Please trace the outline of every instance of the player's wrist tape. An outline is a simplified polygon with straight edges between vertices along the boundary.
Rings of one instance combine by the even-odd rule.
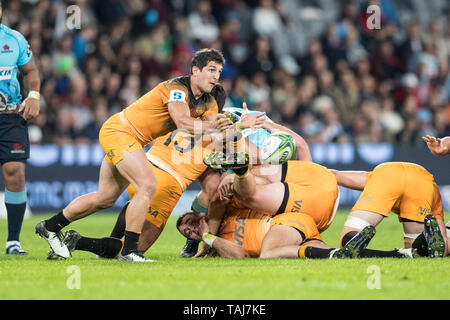
[[[242,126],[242,122],[240,119],[237,123],[236,121],[236,130],[241,131],[245,128]]]
[[[203,232],[202,238],[203,242],[209,246],[212,247],[212,245],[214,241],[217,237],[212,234],[209,232],[205,232],[204,234]]]
[[[28,95],[28,97],[33,98],[39,100],[40,100],[40,93],[37,91],[30,91]]]

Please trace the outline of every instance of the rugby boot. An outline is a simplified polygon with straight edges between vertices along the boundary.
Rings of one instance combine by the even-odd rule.
[[[180,254],[181,257],[189,258],[194,256],[197,252],[198,250],[199,242],[193,239],[187,239],[187,240]]]
[[[21,255],[25,255],[29,253],[24,250],[23,250],[21,246],[19,241],[8,241],[6,245],[6,254]]]
[[[75,249],[78,241],[82,236],[77,231],[73,230],[68,230],[64,235],[63,239],[62,240],[63,242],[67,247],[71,254]]]
[[[429,257],[433,258],[438,257],[443,257],[445,249],[444,239],[441,232],[437,221],[434,215],[428,214],[424,220],[424,235],[427,242],[428,246]]]
[[[347,242],[343,248],[333,250],[330,254],[330,258],[355,258],[359,257],[359,253],[366,248],[369,243],[374,236],[376,232],[375,228],[372,226],[367,226]]]
[[[42,220],[36,225],[35,230],[36,233],[47,241],[54,254],[58,256],[63,259],[66,259],[70,257],[70,252],[66,245],[62,241],[60,232],[53,232],[46,229],[45,224],[45,220]]]
[[[419,257],[417,251],[417,249],[413,248],[397,248],[395,249],[401,256],[402,254],[402,258],[417,258]]]
[[[246,167],[249,165],[249,155],[245,152],[229,153],[219,152],[213,152],[205,156],[203,160],[204,164],[214,169],[220,169],[225,170],[232,169],[230,170]]]
[[[120,253],[117,259],[118,260],[124,262],[144,262],[146,263],[151,262],[155,262],[155,260],[152,260],[147,258],[141,254],[137,252],[130,252],[130,253],[126,255],[122,255],[122,253]]]

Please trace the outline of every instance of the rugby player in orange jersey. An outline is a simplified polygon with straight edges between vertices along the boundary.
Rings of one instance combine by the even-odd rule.
[[[234,171],[235,175],[231,175],[224,178],[218,188],[218,198],[222,199],[230,192],[249,208],[263,210],[276,216],[285,212],[295,216],[296,212],[310,216],[314,221],[318,230],[322,231],[326,229],[332,221],[337,208],[338,198],[337,180],[334,176],[335,171],[313,163],[309,161],[288,161],[280,166],[270,166],[273,168],[271,174],[265,174],[263,166],[256,166],[249,170],[249,165],[242,159],[246,158],[241,153],[225,159],[219,153],[204,160],[213,167],[218,164],[227,166]],[[272,248],[263,254],[275,257],[280,256],[286,257],[286,251],[282,244],[286,242],[289,234],[291,243],[300,243],[301,239],[309,238],[305,234],[290,232],[284,225],[272,227],[267,237],[272,239]],[[383,251],[366,249],[361,252],[363,257],[415,257],[415,251],[403,249],[397,249],[390,251]],[[213,234],[217,232],[222,216],[215,217],[211,207],[208,224]],[[425,234],[429,239],[422,244],[427,249],[431,246],[436,233],[432,225]],[[361,231],[363,226],[353,233],[348,235],[345,240],[351,239],[357,231]],[[295,137],[295,141],[301,141],[301,137],[294,133],[289,132]],[[295,255],[295,248],[290,248],[290,254]],[[267,127],[266,121],[261,127]],[[309,152],[307,148],[303,148],[305,152]],[[307,159],[311,156],[302,155]],[[217,199],[211,202],[213,206]]]
[[[230,120],[218,112],[218,100],[225,101],[225,93],[218,83],[224,62],[223,54],[213,49],[202,49],[195,53],[191,62],[191,75],[169,80],[160,84],[121,112],[110,117],[103,125],[99,134],[99,141],[106,154],[100,169],[98,190],[75,199],[60,212],[49,219],[39,222],[36,226],[36,232],[47,241],[54,252],[62,258],[69,258],[70,252],[61,240],[60,231],[71,222],[82,218],[100,210],[111,207],[130,183],[136,188],[136,192],[127,209],[126,216],[126,228],[124,246],[119,260],[126,261],[149,262],[137,251],[137,245],[149,205],[156,189],[156,181],[154,173],[144,153],[143,147],[154,139],[178,128],[199,134],[213,128],[224,129],[231,124]]]
[[[378,165],[372,172],[358,171],[345,171],[331,170],[335,175],[339,185],[352,189],[363,191],[350,213],[341,233],[340,242],[342,246],[357,232],[368,225],[376,226],[385,218],[389,216],[390,211],[399,215],[399,221],[403,224],[405,248],[415,248],[420,256],[441,257],[447,255],[449,246],[444,218],[441,195],[432,174],[420,165],[404,162],[388,162]]]
[[[202,198],[207,204],[214,193],[220,180],[220,174],[208,168],[203,161],[203,157],[217,148],[223,151],[224,143],[228,147],[235,146],[235,142],[245,142],[235,138],[243,136],[237,131],[235,125],[221,132],[213,130],[200,134],[193,134],[185,130],[176,130],[154,140],[150,149],[145,153],[155,175],[157,183],[157,188],[149,207],[137,247],[140,254],[144,254],[158,238],[164,228],[166,223],[182,194],[195,180],[199,180],[202,187]],[[106,258],[115,258],[122,248],[122,243],[120,239],[125,235],[125,214],[128,204],[126,204],[120,213],[115,226],[109,238],[96,239],[83,237],[75,230],[70,230],[64,235],[63,242],[71,252],[75,250],[82,250],[91,252]],[[131,200],[135,195],[136,191],[133,185],[129,185],[128,190]],[[253,119],[252,123],[258,125],[260,116],[251,114],[248,118]],[[51,251],[49,257],[51,259],[58,259],[57,255]],[[245,148],[250,150],[250,142]]]
[[[367,245],[375,233],[375,229],[369,226],[356,235],[341,249],[328,246],[322,240],[315,222],[309,215],[298,213],[284,213],[273,217],[271,213],[250,209],[242,205],[238,199],[234,198],[230,201],[221,202],[225,205],[225,213],[216,236],[211,233],[205,217],[197,215],[193,212],[186,212],[177,219],[177,228],[183,236],[205,242],[208,248],[213,248],[212,256],[217,255],[230,258],[243,258],[247,257],[258,258],[299,258],[303,259],[320,258],[356,258]],[[276,239],[270,235],[273,229],[283,227],[283,236]],[[280,248],[275,256],[271,254],[271,249],[274,245]],[[202,250],[195,258],[203,255],[207,252]],[[220,210],[216,206],[215,210]]]

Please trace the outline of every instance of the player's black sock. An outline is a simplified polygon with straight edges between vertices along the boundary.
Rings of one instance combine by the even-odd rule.
[[[7,211],[8,234],[7,241],[19,241],[19,238],[22,225],[26,207],[26,203],[19,204],[15,204],[5,203]]]
[[[139,239],[140,234],[138,233],[133,232],[125,230],[124,235],[125,236],[124,243],[122,251],[122,255],[124,256],[128,254],[133,252],[137,252],[137,246]]]
[[[99,239],[85,237],[81,237],[76,243],[75,250],[79,250],[86,251],[99,255],[100,257],[112,259],[116,257],[120,253],[123,244],[121,240],[116,238],[107,237]]]
[[[52,232],[58,232],[63,228],[69,224],[70,224],[70,221],[66,219],[61,211],[56,215],[47,220],[45,220],[45,225],[46,229]]]
[[[301,246],[299,249],[298,254],[299,258],[305,259],[308,259],[329,258],[330,252],[335,249],[333,248],[329,249],[319,248],[308,246]]]
[[[423,233],[421,233],[415,240],[412,245],[412,249],[413,248],[417,249],[417,252],[420,256],[425,257],[429,255],[428,246],[426,239]]]
[[[120,239],[122,239],[124,235],[125,230],[125,226],[126,222],[125,221],[126,211],[129,204],[128,202],[122,209],[117,218],[116,223],[110,235],[110,237]]]
[[[360,257],[363,258],[370,258],[383,257],[387,257],[402,258],[405,256],[401,254],[396,250],[388,251],[375,250],[369,249],[365,249],[360,252]]]
[[[341,244],[340,246],[341,248],[345,246],[354,236],[358,234],[358,231],[349,231],[343,236],[341,240]]]

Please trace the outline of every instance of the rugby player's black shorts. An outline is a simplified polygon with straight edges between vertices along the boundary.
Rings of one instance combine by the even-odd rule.
[[[30,148],[27,120],[26,122],[20,114],[0,114],[0,164],[2,165],[7,162],[15,161],[24,162],[29,158]]]

